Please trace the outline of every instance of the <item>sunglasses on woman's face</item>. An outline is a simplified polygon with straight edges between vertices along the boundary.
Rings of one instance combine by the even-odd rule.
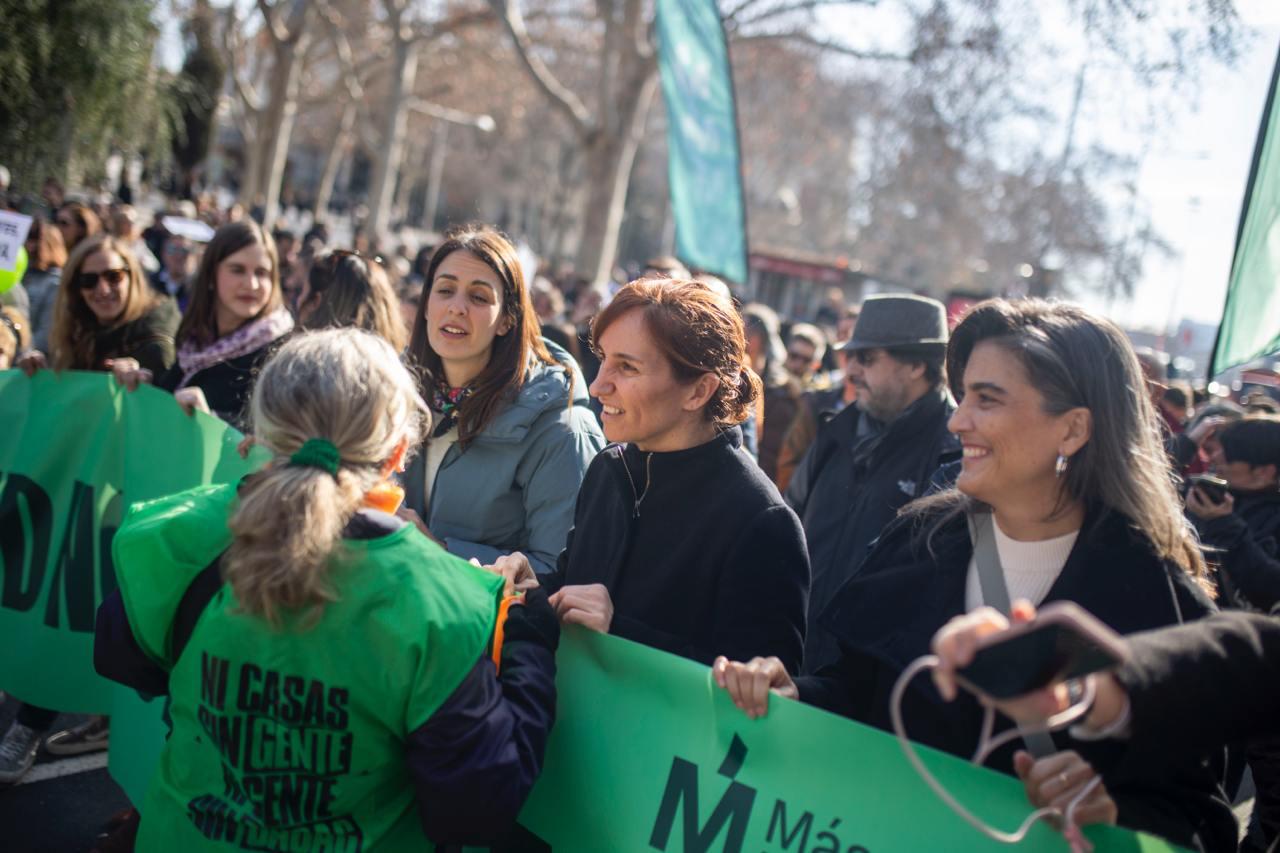
[[[110,269],[99,272],[82,272],[77,275],[75,281],[80,290],[90,290],[96,287],[100,279],[105,279],[110,287],[118,288],[128,276],[128,271],[124,269]]]

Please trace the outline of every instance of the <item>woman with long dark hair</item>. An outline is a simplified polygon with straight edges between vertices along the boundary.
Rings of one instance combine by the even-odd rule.
[[[501,234],[486,226],[468,226],[449,233],[431,258],[407,354],[422,373],[422,391],[437,421],[405,479],[406,503],[424,528],[454,554],[488,563],[516,550],[526,553],[539,572],[550,572],[572,525],[574,498],[589,463],[604,443],[596,419],[587,407],[586,388],[576,364],[561,350],[552,351],[541,337],[514,245]]]
[[[295,326],[293,318],[283,304],[275,247],[270,235],[252,220],[243,220],[221,226],[203,251],[188,308],[177,331],[177,361],[168,371],[153,374],[146,365],[116,364],[116,377],[129,388],[152,380],[158,388],[170,391],[185,409],[209,412],[234,425],[241,425],[255,373]]]
[[[312,259],[301,291],[298,295],[296,313],[299,325],[304,328],[354,327],[373,332],[389,342],[398,353],[404,349],[406,341],[405,326],[397,299],[386,272],[379,261],[344,250],[329,250],[319,254]]]
[[[951,618],[984,604],[1008,607],[1010,601],[1074,600],[1122,634],[1190,621],[1213,611],[1204,561],[1182,509],[1151,402],[1133,349],[1116,325],[1074,306],[1034,300],[993,300],[976,305],[953,331],[947,353],[948,382],[960,403],[948,426],[965,448],[956,487],[907,505],[818,620],[841,644],[840,660],[809,677],[793,678],[779,660],[716,661],[715,677],[750,716],[766,713],[769,690],[887,729],[890,725],[888,696],[898,676],[916,658],[928,654],[931,637]],[[1183,845],[1217,849],[1234,834],[1232,817],[1213,772],[1194,761],[1160,787],[1097,786],[1077,814],[1085,821],[1111,821],[1161,834]],[[902,706],[908,732],[914,739],[959,755],[971,754],[981,723],[981,707],[974,701],[945,705],[923,678],[912,684]],[[1117,755],[1060,733],[1042,751],[1057,750],[1048,784],[1028,791],[1036,802],[1067,798],[1116,765]],[[997,751],[989,763],[1032,780],[1046,776],[1030,755]]]

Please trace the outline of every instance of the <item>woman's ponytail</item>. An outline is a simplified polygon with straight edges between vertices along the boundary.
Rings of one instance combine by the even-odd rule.
[[[222,559],[223,574],[242,610],[279,626],[283,612],[319,608],[337,599],[332,577],[335,558],[341,556],[343,531],[361,505],[365,494],[383,478],[387,463],[401,447],[416,447],[426,407],[416,392],[416,384],[391,347],[377,336],[354,329],[334,329],[300,335],[285,345],[264,367],[253,393],[251,408],[255,439],[277,456],[267,468],[246,480],[228,525],[234,541]],[[327,457],[317,464],[298,451],[314,442],[322,446]]]
[[[260,616],[277,625],[281,610],[301,609],[334,601],[335,597],[326,567],[340,545],[343,530],[358,507],[367,488],[363,479],[341,468],[336,476],[320,468],[285,464],[270,468],[252,477],[242,490],[239,503],[228,524],[235,540],[224,559],[225,580],[230,583],[242,609]]]

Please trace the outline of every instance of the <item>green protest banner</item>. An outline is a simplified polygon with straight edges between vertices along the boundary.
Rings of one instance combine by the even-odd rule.
[[[676,226],[676,254],[686,264],[724,277],[741,285],[747,278],[747,235],[736,108],[727,42],[715,0],[657,0],[658,61],[667,114],[670,199]]]
[[[1210,378],[1227,369],[1280,349],[1280,237],[1280,59],[1278,55],[1261,121],[1241,215],[1223,315],[1209,368]]]
[[[0,688],[29,703],[69,712],[100,713],[111,710],[115,685],[97,676],[92,667],[93,620],[100,601],[115,588],[110,541],[129,503],[165,495],[202,483],[231,481],[247,473],[262,460],[244,461],[235,450],[242,435],[215,418],[185,415],[170,395],[147,386],[127,393],[107,374],[45,371],[30,379],[16,371],[0,372],[0,557],[0,634],[10,652],[0,656]]]
[[[569,627],[564,631],[558,656],[558,710],[543,773],[521,815],[521,824],[534,838],[525,838],[521,851],[553,850],[557,853],[588,853],[660,850],[675,853],[882,853],[932,850],[965,853],[1010,849],[979,834],[943,805],[908,764],[892,736],[801,704],[775,698],[765,719],[749,721],[711,681],[707,667],[614,637]],[[1013,829],[1032,810],[1017,780],[921,747],[929,769],[979,816],[998,828]],[[136,804],[142,802],[151,768],[157,763],[163,737],[158,702],[144,705],[124,690],[113,723],[110,771]],[[1108,826],[1086,830],[1098,853],[1169,853],[1177,848],[1159,840]],[[1061,835],[1040,823],[1017,850],[1065,851]],[[115,749],[128,732],[128,748]]]
[[[982,836],[949,810],[913,771],[893,736],[802,704],[773,697],[767,717],[750,721],[711,680],[708,667],[620,639],[577,629],[567,629],[558,654],[558,712],[543,774],[521,816],[521,823],[557,853],[586,853],[599,850],[749,853],[888,853],[892,851],[987,851],[1012,849]],[[991,825],[1010,831],[1032,811],[1018,780],[921,747],[926,764],[944,785]],[[1172,851],[1166,842],[1109,827],[1087,831],[1099,853]],[[1017,850],[1062,851],[1066,845],[1055,831],[1040,823]]]
[[[981,851],[1006,849],[961,822],[917,777],[891,736],[797,703],[774,699],[767,718],[751,721],[738,711],[699,664],[620,639],[579,629],[566,629],[558,657],[559,710],[543,773],[521,817],[529,847],[567,853],[611,851],[850,853],[933,850]],[[141,803],[164,742],[163,703],[98,678],[92,671],[92,615],[102,595],[113,587],[108,543],[126,504],[206,483],[236,479],[254,467],[235,453],[240,435],[214,419],[184,416],[169,396],[148,388],[126,394],[104,375],[43,373],[30,380],[16,373],[0,373],[0,413],[8,430],[0,445],[0,638],[19,653],[0,656],[0,686],[36,704],[68,710],[113,713],[109,770],[134,803]],[[1030,811],[1018,781],[923,748],[924,759],[939,779],[990,824],[1009,830]],[[1110,827],[1087,831],[1100,853],[1164,853],[1175,849],[1163,842]],[[1040,824],[1019,849],[1058,852],[1066,847],[1054,830]]]

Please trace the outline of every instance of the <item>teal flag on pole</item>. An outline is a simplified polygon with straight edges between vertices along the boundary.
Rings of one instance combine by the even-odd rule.
[[[747,276],[747,239],[736,108],[727,42],[715,0],[657,0],[658,58],[668,122],[669,178],[671,204],[676,224],[676,255],[687,265],[744,284]]]
[[[1280,349],[1280,109],[1277,82],[1280,77],[1280,60],[1278,56],[1263,114],[1240,221],[1224,311],[1209,369],[1210,378],[1227,369]]]

